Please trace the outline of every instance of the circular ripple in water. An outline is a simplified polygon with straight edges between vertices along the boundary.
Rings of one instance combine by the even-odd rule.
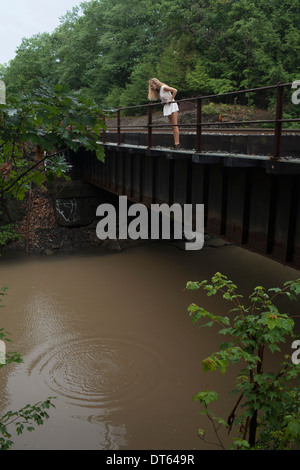
[[[155,378],[157,371],[157,362],[155,356],[144,347],[136,343],[117,338],[89,338],[77,340],[68,340],[65,344],[53,347],[32,364],[31,373],[37,373],[42,376],[47,385],[55,394],[66,398],[69,403],[87,407],[97,407],[114,408],[129,400],[132,400],[148,392],[155,383]]]

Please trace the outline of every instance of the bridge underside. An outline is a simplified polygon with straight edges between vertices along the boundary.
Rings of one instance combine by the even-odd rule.
[[[70,161],[73,165],[72,179],[94,185],[116,195],[126,195],[132,202],[141,202],[149,207],[154,203],[204,204],[205,216],[205,231],[258,253],[266,255],[282,263],[300,268],[300,218],[299,214],[300,202],[299,184],[300,180],[300,159],[283,159],[275,161],[266,156],[253,156],[242,154],[232,154],[217,152],[196,153],[191,150],[172,151],[168,148],[148,148],[142,145],[109,143],[104,145],[106,157],[105,163],[98,161],[92,152],[84,152],[70,155]]]

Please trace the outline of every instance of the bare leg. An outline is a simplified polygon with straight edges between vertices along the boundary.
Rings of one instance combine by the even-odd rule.
[[[177,112],[175,112],[168,116],[169,121],[172,126],[174,138],[174,143],[175,145],[179,145],[179,129],[177,125]]]

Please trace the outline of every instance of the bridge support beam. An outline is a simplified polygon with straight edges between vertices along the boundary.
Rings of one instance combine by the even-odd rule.
[[[142,202],[148,207],[153,203],[204,204],[205,230],[209,233],[219,236],[232,243],[240,245],[255,252],[266,255],[282,263],[287,263],[300,269],[300,161],[275,161],[268,158],[237,154],[207,153],[197,153],[186,150],[180,151],[172,151],[166,148],[152,149],[138,145],[127,145],[105,144],[106,159],[105,163],[99,162],[93,154],[86,152],[82,155],[73,157],[71,162],[74,166],[74,171],[81,180],[96,186],[115,195],[125,195],[133,202]]]
[[[73,227],[85,226],[89,224],[95,219],[96,209],[99,204],[103,201],[103,195],[101,198],[101,190],[94,185],[81,181],[72,181],[68,182],[62,181],[58,181],[53,184],[51,190],[56,221],[60,226]]]

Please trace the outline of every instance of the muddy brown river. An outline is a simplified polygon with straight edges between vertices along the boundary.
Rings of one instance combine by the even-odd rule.
[[[233,369],[225,374],[202,372],[201,361],[217,348],[219,340],[214,329],[202,329],[192,324],[187,312],[188,305],[193,302],[200,304],[217,313],[224,314],[224,305],[214,297],[208,298],[198,291],[193,293],[183,290],[187,281],[207,279],[219,270],[237,283],[244,294],[250,293],[247,288],[260,284],[269,287],[282,285],[284,281],[298,278],[300,272],[235,246],[207,246],[199,251],[184,251],[172,244],[154,243],[117,252],[105,249],[90,253],[37,257],[6,254],[0,258],[0,283],[9,287],[0,312],[0,326],[12,333],[13,344],[8,347],[22,354],[23,364],[9,364],[1,369],[0,398],[0,414],[54,396],[55,409],[51,410],[49,420],[35,431],[13,438],[15,450],[62,449],[102,450],[119,449],[215,449],[213,445],[203,443],[197,436],[198,427],[208,429],[208,440],[214,440],[214,435],[205,417],[199,414],[199,404],[192,400],[193,395],[202,390],[216,390],[221,396],[215,407],[216,414],[227,418],[235,402],[235,396],[229,394],[233,384]],[[299,304],[288,303],[284,311],[300,314]],[[279,357],[275,355],[268,359],[274,366]]]

